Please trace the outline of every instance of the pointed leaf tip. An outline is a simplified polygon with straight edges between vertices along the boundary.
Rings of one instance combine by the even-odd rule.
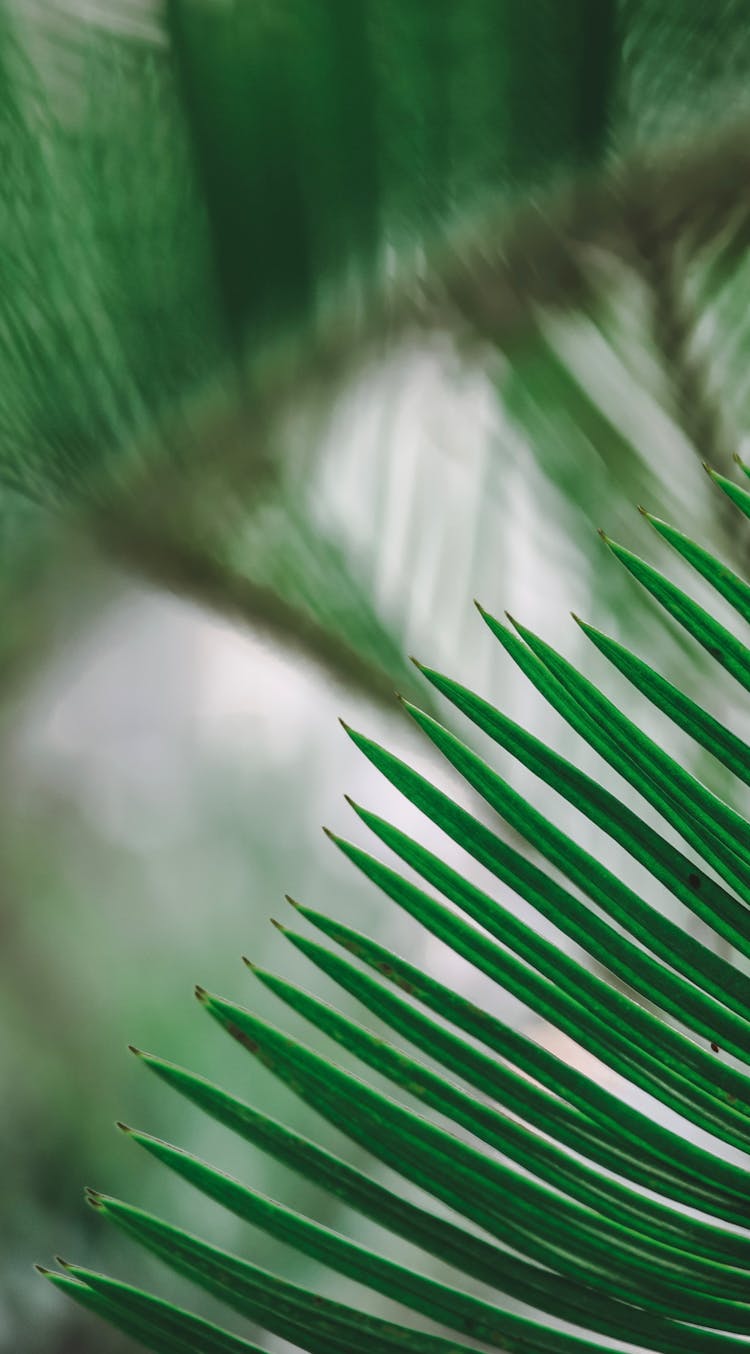
[[[36,1272],[44,1277],[48,1277],[52,1275],[52,1271],[45,1267],[37,1263],[34,1263],[33,1267]]]
[[[60,1255],[56,1254],[54,1257],[56,1263],[63,1269],[68,1270],[73,1268],[72,1264],[61,1257]]]
[[[206,989],[199,985],[196,985],[194,991],[195,989],[195,995],[198,1000],[204,1003],[207,1000],[208,996]]]
[[[344,798],[347,803],[350,807],[356,811],[358,811],[358,805],[356,801],[349,795],[345,793]]]
[[[126,1134],[130,1134],[134,1131],[127,1125],[121,1121],[115,1121],[116,1127],[122,1132]]]
[[[271,918],[271,923],[280,933],[285,934],[286,929],[276,918]]]
[[[351,735],[352,729],[350,725],[341,717],[339,717],[339,722],[341,726],[348,735]]]
[[[128,1044],[128,1049],[132,1054],[138,1057],[144,1056],[142,1051],[134,1045]]]
[[[638,504],[637,507],[638,512],[648,520],[651,521],[651,515],[647,509],[641,504]]]
[[[296,900],[288,894],[285,894],[285,900],[296,910],[301,910],[301,904]]]

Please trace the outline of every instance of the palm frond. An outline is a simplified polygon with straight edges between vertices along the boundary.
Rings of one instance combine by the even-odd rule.
[[[166,5],[122,0],[101,9],[53,0],[22,7],[7,0],[0,11],[0,134],[6,153],[5,281],[0,324],[0,475],[3,483],[93,534],[131,569],[280,634],[379,696],[395,682],[410,688],[388,620],[377,614],[353,559],[321,531],[312,508],[311,428],[348,378],[397,331],[425,325],[424,262],[427,254],[447,254],[478,211],[509,204],[529,182],[564,177],[597,155],[603,140],[614,52],[613,5],[583,0],[564,15],[551,5],[521,23],[513,8],[475,0],[464,13],[444,6],[439,27],[422,5],[287,5],[276,11],[182,0]],[[543,42],[550,50],[543,98],[529,100],[525,75]],[[289,394],[305,417],[305,446],[288,436]]]
[[[638,864],[640,884],[634,888],[559,828],[456,736],[408,701],[407,713],[493,812],[535,849],[533,861],[417,771],[363,734],[346,729],[357,746],[400,791],[504,887],[497,897],[381,817],[353,804],[357,817],[409,870],[408,876],[336,834],[334,842],[351,862],[422,926],[622,1079],[619,1094],[353,928],[299,903],[294,908],[334,949],[285,924],[278,929],[303,955],[427,1061],[407,1052],[293,983],[250,964],[255,979],[396,1092],[388,1094],[230,1000],[196,989],[201,1006],[309,1106],[451,1216],[371,1178],[203,1078],[152,1055],[138,1055],[150,1070],[199,1108],[370,1219],[449,1265],[456,1280],[445,1284],[317,1224],[192,1156],[141,1131],[124,1130],[134,1143],[244,1220],[454,1334],[446,1336],[376,1315],[299,1287],[127,1203],[89,1190],[90,1204],[143,1246],[240,1314],[307,1350],[461,1351],[467,1338],[498,1348],[578,1354],[609,1350],[609,1338],[669,1354],[745,1350],[750,1318],[746,1295],[750,1253],[747,1202],[748,1064],[750,981],[744,968],[713,951],[709,935],[724,936],[740,956],[750,956],[747,871],[750,823],[683,768],[580,671],[526,627],[481,613],[490,630],[554,708],[656,812],[635,813],[615,793],[537,740],[472,691],[423,666],[426,680],[491,740],[574,805]],[[157,1351],[238,1350],[253,1346],[141,1291],[67,1263],[48,1277],[65,1291]],[[582,622],[583,631],[626,677],[733,770],[748,753],[742,741],[628,651]],[[646,562],[608,540],[612,555],[746,688],[750,653],[731,632]],[[742,617],[745,593],[715,557],[665,523],[654,526]],[[525,901],[602,967],[599,974],[567,954],[502,900],[506,889]],[[649,902],[649,876],[706,925],[706,940],[696,938]],[[460,1275],[535,1308],[553,1324],[463,1290]],[[713,478],[747,514],[750,499],[720,475]],[[632,1095],[636,1088],[650,1099],[643,1109]]]
[[[0,10],[0,132],[6,152],[5,278],[0,316],[0,477],[38,504],[41,518],[60,512],[75,537],[85,531],[129,569],[279,636],[379,698],[395,684],[414,695],[411,675],[396,656],[423,635],[377,593],[384,552],[395,557],[393,523],[366,555],[353,547],[346,513],[319,512],[320,485],[331,475],[323,426],[363,371],[372,375],[398,344],[422,348],[446,337],[472,355],[500,347],[511,363],[511,380],[496,383],[503,410],[555,480],[571,481],[535,405],[559,406],[558,430],[581,419],[576,458],[627,479],[627,493],[641,498],[651,479],[632,428],[613,416],[606,391],[587,388],[548,342],[535,351],[541,309],[600,308],[617,262],[645,272],[633,225],[647,216],[650,233],[681,258],[697,320],[713,315],[723,338],[711,360],[682,361],[691,332],[665,355],[691,375],[678,389],[703,389],[695,374],[729,360],[740,388],[743,203],[736,187],[747,178],[747,42],[741,10],[727,0],[707,20],[698,4],[668,8],[606,0],[538,4],[522,16],[513,3],[333,5],[294,1],[274,9],[196,0],[115,0],[103,7],[68,0],[5,1]],[[413,507],[407,533],[418,554],[437,503],[419,505],[424,485],[441,477],[434,449],[403,489]],[[382,503],[392,464],[407,459],[399,444],[373,447],[366,473]],[[686,430],[724,473],[730,468],[704,442],[702,414]],[[720,81],[704,51],[733,51],[732,67]],[[507,470],[506,440],[498,436],[489,448],[500,479]],[[481,495],[469,533],[478,542],[487,503]],[[424,566],[435,592],[445,579],[435,562]],[[722,441],[743,426],[739,407]],[[594,514],[596,494],[587,492],[580,509]],[[412,573],[405,551],[399,589]],[[655,407],[640,398],[641,422]],[[466,633],[456,605],[454,631]]]

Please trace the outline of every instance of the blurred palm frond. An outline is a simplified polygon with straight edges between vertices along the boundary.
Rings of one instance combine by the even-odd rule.
[[[434,433],[413,456],[372,415],[366,476],[380,514],[368,555],[354,548],[348,523],[357,495],[330,500],[330,428],[352,388],[380,388],[392,354],[439,354],[437,377],[453,394],[456,373],[473,366],[499,401],[501,432],[468,421],[462,500],[469,540],[493,508],[474,489],[474,462],[498,457],[504,474],[510,424],[524,447],[548,444],[537,410],[555,408],[603,470],[647,490],[650,480],[623,408],[613,413],[607,384],[584,386],[569,364],[570,332],[551,351],[550,316],[589,316],[595,359],[621,361],[604,321],[614,277],[653,293],[637,319],[636,351],[664,338],[666,362],[691,358],[691,316],[713,315],[721,352],[738,350],[738,288],[748,213],[740,186],[747,179],[750,48],[740,5],[655,5],[639,0],[539,3],[529,11],[491,0],[439,5],[292,0],[272,6],[185,0],[115,0],[98,5],[52,0],[19,5],[6,0],[0,12],[0,133],[5,161],[4,276],[0,317],[0,480],[10,490],[63,517],[75,539],[83,530],[149,578],[268,629],[375,695],[413,680],[397,656],[419,628],[414,612],[383,598],[384,553],[424,558],[443,457]],[[642,408],[660,407],[670,447],[702,436],[710,395],[692,415],[664,380]],[[664,306],[666,263],[677,255],[686,306]],[[446,580],[439,554],[421,575],[428,594]],[[395,461],[409,518],[389,490]],[[345,432],[355,459],[363,428],[352,419]],[[672,385],[683,396],[701,383],[680,378],[680,361]],[[577,490],[563,478],[559,493],[578,502]]]

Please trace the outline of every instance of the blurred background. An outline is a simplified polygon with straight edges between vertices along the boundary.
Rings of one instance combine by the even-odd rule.
[[[596,672],[570,610],[626,642],[694,695],[702,690],[701,653],[659,620],[597,539],[597,526],[659,564],[668,556],[635,510],[640,502],[718,550],[741,572],[749,549],[702,471],[704,459],[727,474],[749,431],[750,33],[743,4],[595,0],[439,3],[211,3],[207,0],[2,0],[0,7],[0,598],[0,974],[2,1225],[0,1232],[1,1354],[126,1354],[134,1345],[67,1304],[31,1270],[54,1251],[184,1300],[187,1290],[84,1207],[84,1183],[159,1211],[274,1270],[341,1296],[348,1287],[183,1188],[114,1131],[116,1118],[170,1139],[299,1208],[380,1246],[376,1232],[174,1098],[126,1053],[129,1041],[200,1072],[367,1168],[362,1156],[211,1027],[191,996],[196,980],[323,1044],[253,987],[241,954],[341,1002],[268,925],[288,893],[342,918],[476,996],[570,1058],[584,1057],[423,932],[350,870],[320,833],[322,824],[361,838],[342,793],[388,815],[466,869],[466,860],[376,775],[337,726],[339,714],[470,801],[399,711],[395,689],[434,711],[434,696],[407,661],[410,653],[459,679],[596,773],[595,760],[515,673],[471,605],[509,611]],[[481,750],[586,845],[597,832],[510,762]],[[711,710],[744,732],[734,692],[713,678]],[[292,1348],[235,1320],[233,1327],[275,1352]],[[638,706],[637,716],[664,736],[654,713]],[[719,771],[700,764],[701,775],[721,791]],[[214,1316],[210,1301],[190,1293],[190,1305]]]

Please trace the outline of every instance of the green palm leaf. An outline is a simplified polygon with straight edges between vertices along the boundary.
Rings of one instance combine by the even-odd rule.
[[[452,302],[437,274],[459,278],[477,221],[508,216],[529,184],[561,183],[602,153],[616,54],[613,4],[580,0],[565,12],[548,3],[522,19],[513,5],[477,0],[462,8],[416,5],[295,2],[275,8],[200,0],[114,0],[106,7],[0,4],[0,142],[4,149],[3,281],[0,321],[0,511],[15,514],[14,493],[32,498],[42,517],[61,513],[74,534],[85,530],[128,568],[281,636],[380,698],[397,682],[412,690],[392,618],[374,606],[369,571],[318,511],[324,426],[347,382],[381,355],[385,338],[444,330]],[[304,415],[304,435],[289,426],[290,400]],[[541,97],[529,98],[528,71],[546,83]]]
[[[745,971],[666,918],[648,898],[648,874],[710,927],[748,955],[747,870],[750,826],[740,812],[676,763],[589,680],[532,632],[481,613],[486,623],[547,699],[684,841],[684,849],[595,781],[469,690],[429,667],[420,671],[473,725],[576,807],[639,864],[642,894],[558,828],[452,732],[408,702],[408,714],[486,804],[534,849],[533,860],[384,747],[348,728],[354,743],[405,796],[504,886],[496,897],[380,816],[353,804],[359,819],[409,870],[409,876],[337,835],[331,839],[389,898],[488,977],[653,1100],[648,1112],[514,1030],[496,1016],[345,924],[297,903],[295,909],[333,947],[285,925],[278,929],[308,960],[414,1051],[407,1051],[282,977],[248,965],[261,984],[378,1079],[378,1087],[234,1002],[197,988],[200,1004],[228,1033],[314,1110],[451,1216],[369,1177],[210,1082],[150,1054],[137,1055],[150,1070],[203,1111],[387,1230],[449,1265],[456,1279],[440,1282],[277,1203],[187,1152],[140,1131],[125,1129],[132,1142],[235,1215],[451,1334],[433,1332],[313,1293],[123,1201],[88,1190],[91,1206],[164,1262],[245,1317],[306,1350],[463,1351],[467,1338],[495,1348],[568,1354],[608,1350],[610,1338],[667,1354],[711,1354],[748,1348],[750,1241],[746,1164],[724,1146],[745,1154],[750,1117],[750,989]],[[44,1271],[56,1285],[156,1351],[250,1350],[246,1342],[140,1290],[67,1263],[58,1272]],[[716,752],[741,758],[744,744],[622,646],[584,625],[594,644],[666,714]],[[611,547],[615,558],[708,649],[717,649],[718,623],[665,577],[623,548]],[[656,526],[742,616],[744,596],[714,555],[658,522]],[[567,955],[504,902],[510,889],[600,965],[600,974]],[[467,1278],[491,1286],[498,1300],[466,1292]],[[538,1319],[508,1309],[508,1298],[538,1309]]]
[[[342,512],[319,511],[330,466],[324,433],[352,381],[377,369],[387,348],[456,344],[476,368],[487,342],[510,363],[496,392],[506,420],[567,497],[595,518],[613,475],[641,498],[659,478],[644,462],[637,427],[657,408],[665,447],[686,455],[685,436],[723,472],[730,438],[711,435],[713,372],[734,392],[730,425],[743,427],[746,208],[735,186],[746,178],[749,55],[742,7],[724,0],[707,17],[699,0],[663,8],[638,0],[537,0],[522,13],[512,0],[469,0],[465,4],[294,0],[274,7],[204,0],[112,0],[105,6],[7,0],[0,6],[0,142],[4,151],[3,283],[0,312],[0,529],[8,540],[20,534],[18,495],[33,501],[40,535],[48,542],[50,513],[63,517],[65,545],[84,531],[128,569],[270,632],[381,699],[393,688],[416,692],[399,655],[416,640],[410,620],[379,594],[386,559],[404,598],[421,543],[433,541],[434,502],[423,493],[441,477],[434,447],[406,472],[403,444],[375,446],[366,478],[378,521],[363,549]],[[477,553],[502,530],[486,482],[508,471],[503,435],[489,449],[479,493],[465,489],[467,532]],[[610,383],[647,364],[653,291],[668,372],[629,400],[640,417],[612,408]],[[577,353],[549,333],[549,306],[566,313],[583,304]],[[403,552],[394,547],[396,513],[380,512],[395,473],[408,512]],[[715,317],[712,350],[695,360],[691,336],[703,316]],[[432,558],[426,592],[440,595],[448,573]],[[688,278],[685,315],[666,282]],[[690,418],[686,395],[701,390],[705,367],[707,391]],[[468,550],[467,587],[483,582]],[[733,53],[719,76],[708,53]],[[52,575],[61,560],[55,535],[49,542]],[[463,608],[455,601],[454,630],[463,639]],[[633,293],[647,296],[634,316]]]

